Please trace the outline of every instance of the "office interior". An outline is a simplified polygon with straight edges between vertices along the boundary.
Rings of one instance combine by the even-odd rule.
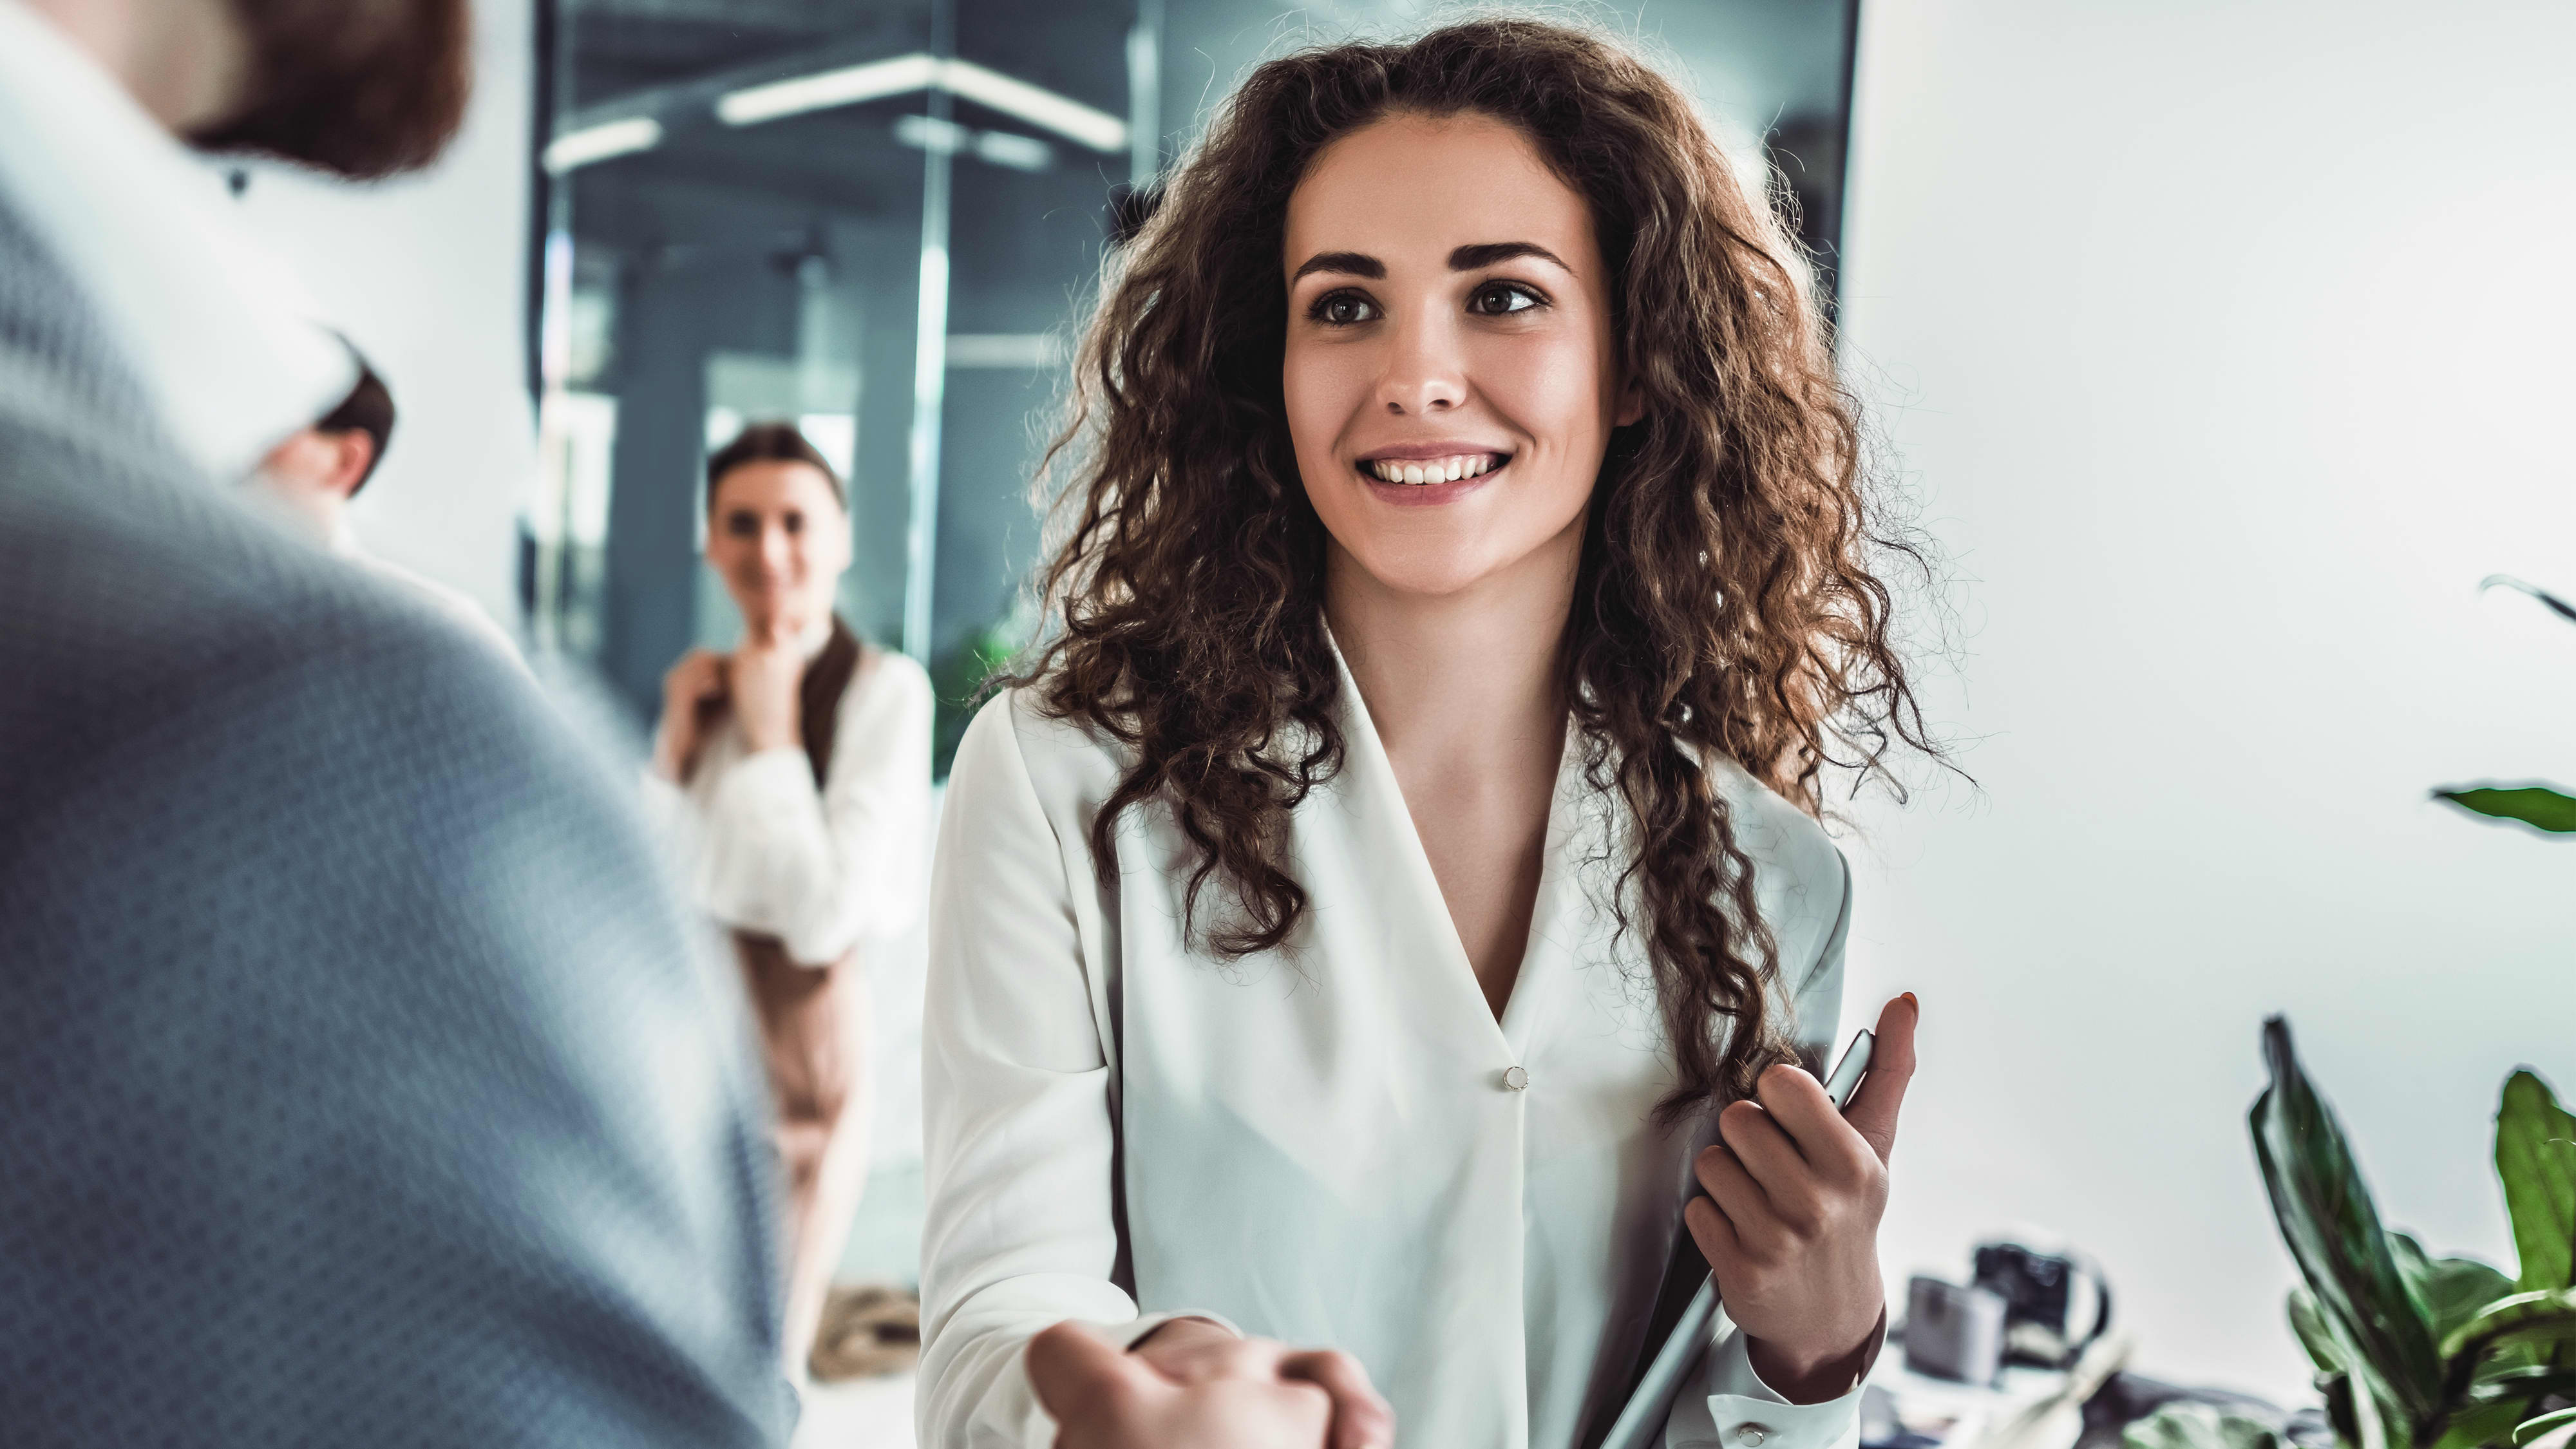
[[[2457,7],[2285,0],[2214,6],[2040,0],[1702,0],[1588,7],[1684,74],[1739,161],[1797,222],[1882,467],[1936,549],[1911,606],[1935,724],[1961,767],[1833,802],[1856,885],[1847,1003],[1919,992],[1925,1043],[1882,1243],[1888,1282],[1968,1276],[1972,1245],[2000,1237],[2080,1248],[2112,1285],[2135,1372],[2312,1405],[2312,1368],[2281,1307],[2299,1272],[2276,1232],[2245,1116],[2266,1083],[2261,1024],[2282,1015],[2350,1136],[2386,1219],[2437,1253],[2516,1261],[2492,1157],[2498,1088],[2517,1067],[2576,1086],[2570,841],[2434,800],[2441,785],[2576,779],[2576,629],[2498,575],[2576,599],[2576,480],[2557,425],[2575,391],[2576,234],[2576,10],[2495,0]],[[855,553],[842,604],[854,627],[932,670],[944,760],[981,678],[1035,627],[1025,585],[1044,535],[1032,488],[1064,388],[1067,350],[1114,234],[1247,65],[1305,40],[1418,29],[1450,11],[1392,0],[484,0],[474,108],[456,151],[421,177],[356,187],[249,163],[237,203],[396,388],[405,429],[355,516],[371,549],[464,590],[539,656],[590,675],[644,727],[677,654],[732,639],[723,590],[698,560],[702,460],[747,419],[791,417],[851,478]],[[919,935],[877,964],[879,1127],[845,1279],[908,1285],[920,1236]],[[800,1443],[911,1444],[901,1374],[820,1389]]]

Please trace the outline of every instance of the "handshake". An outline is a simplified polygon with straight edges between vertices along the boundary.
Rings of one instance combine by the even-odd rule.
[[[1077,1321],[1060,1323],[1033,1338],[1026,1351],[1026,1366],[1040,1401],[1059,1424],[1056,1449],[1393,1449],[1395,1416],[1355,1358],[1335,1350],[1294,1350],[1266,1340],[1241,1338],[1205,1319],[1177,1319],[1152,1332],[1133,1349],[1123,1350]]]

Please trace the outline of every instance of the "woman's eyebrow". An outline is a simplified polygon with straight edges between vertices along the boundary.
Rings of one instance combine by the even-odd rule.
[[[1320,272],[1344,273],[1370,279],[1382,280],[1386,275],[1385,265],[1379,259],[1365,254],[1344,251],[1319,253],[1311,257],[1298,268],[1290,279],[1291,285],[1308,275]]]
[[[1453,250],[1448,259],[1449,268],[1454,271],[1471,271],[1491,266],[1506,260],[1523,257],[1534,257],[1550,263],[1571,275],[1572,269],[1563,260],[1547,249],[1534,243],[1522,241],[1463,245]]]

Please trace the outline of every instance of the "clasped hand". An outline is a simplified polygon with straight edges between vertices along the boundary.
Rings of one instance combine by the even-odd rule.
[[[1269,1340],[1241,1338],[1205,1320],[1181,1319],[1168,1323],[1126,1352],[1078,1321],[1060,1323],[1033,1338],[1025,1360],[1040,1401],[1058,1421],[1057,1449],[1392,1449],[1395,1417],[1355,1358],[1335,1350],[1293,1350]]]
[[[1845,1394],[1867,1365],[1886,1308],[1875,1238],[1888,1196],[1888,1170],[1901,1102],[1914,1069],[1918,1005],[1910,993],[1888,1002],[1879,1019],[1871,1072],[1847,1109],[1838,1113],[1817,1079],[1794,1066],[1774,1066],[1759,1079],[1756,1097],[1729,1104],[1718,1117],[1721,1142],[1702,1151],[1693,1165],[1706,1195],[1687,1204],[1684,1220],[1709,1264],[1727,1311],[1744,1335],[1755,1372],[1791,1402],[1818,1402]]]
[[[776,625],[750,631],[743,644],[730,655],[703,649],[690,650],[666,673],[663,711],[655,740],[653,766],[666,780],[685,781],[703,743],[701,732],[708,705],[721,700],[731,711],[751,751],[800,746],[799,693],[806,661],[796,644],[795,630]]]

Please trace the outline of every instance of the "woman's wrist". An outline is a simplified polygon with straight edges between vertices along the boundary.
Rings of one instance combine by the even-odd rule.
[[[681,762],[672,731],[667,725],[656,731],[649,763],[651,769],[656,776],[672,784],[681,783]]]
[[[1887,1319],[1883,1308],[1875,1322],[1857,1342],[1841,1348],[1828,1345],[1820,1351],[1754,1338],[1747,1340],[1747,1354],[1757,1378],[1792,1404],[1822,1403],[1849,1394],[1871,1367],[1884,1337]]]

